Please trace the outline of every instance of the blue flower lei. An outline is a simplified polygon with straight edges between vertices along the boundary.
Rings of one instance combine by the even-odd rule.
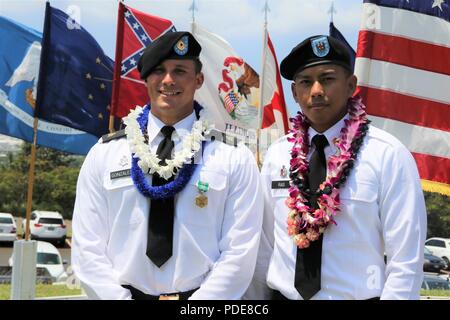
[[[176,178],[172,181],[166,184],[159,186],[151,186],[146,179],[144,173],[138,165],[139,157],[134,157],[134,153],[132,157],[131,176],[134,184],[142,195],[151,199],[164,199],[173,197],[185,187],[191,178],[196,168],[197,164],[193,163],[193,158],[191,159],[191,163],[185,163],[180,170]],[[148,121],[148,117],[150,109],[149,105],[144,107],[143,111],[137,120],[143,133],[146,132]],[[194,108],[197,116],[202,108],[196,101],[195,101]],[[204,149],[205,141],[202,141],[202,150]]]

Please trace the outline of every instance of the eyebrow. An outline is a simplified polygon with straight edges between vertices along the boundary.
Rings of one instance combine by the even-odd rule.
[[[327,70],[319,74],[319,77],[321,77],[329,75],[335,75],[338,73],[334,70]],[[299,73],[299,74],[295,76],[295,79],[310,79],[312,76],[304,74]]]
[[[187,65],[181,64],[176,64],[175,67],[178,68],[188,68],[191,66]]]
[[[180,64],[175,64],[174,68],[178,68],[189,69],[189,66],[188,65]],[[160,68],[167,69],[167,67],[162,64],[160,64],[156,66],[155,69]]]

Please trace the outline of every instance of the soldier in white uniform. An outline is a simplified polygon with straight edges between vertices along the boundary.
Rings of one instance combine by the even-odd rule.
[[[219,141],[203,140],[210,128],[202,119],[202,108],[193,99],[195,91],[201,87],[203,79],[199,57],[201,46],[189,32],[173,32],[162,36],[147,48],[138,65],[141,76],[146,82],[152,107],[136,108],[124,121],[127,126],[124,132],[105,137],[90,150],[80,171],[73,221],[72,264],[76,275],[90,298],[103,299],[240,299],[248,286],[254,272],[262,222],[263,202],[258,170],[252,153],[243,145],[232,146]]]
[[[315,36],[302,41],[281,63],[280,71],[284,78],[292,81],[292,94],[302,111],[293,120],[293,132],[273,143],[267,153],[261,173],[265,202],[265,209],[260,253],[251,298],[292,299],[418,299],[423,276],[423,250],[426,233],[426,215],[424,199],[415,162],[409,151],[393,136],[370,125],[361,100],[353,96],[357,79],[352,73],[349,53],[343,43],[327,36]],[[262,290],[265,279],[269,290]]]

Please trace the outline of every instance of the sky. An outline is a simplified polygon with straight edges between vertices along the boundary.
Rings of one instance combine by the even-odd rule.
[[[299,43],[304,39],[310,36],[320,34],[328,34],[330,18],[329,10],[333,1],[336,12],[333,16],[334,24],[343,34],[352,47],[356,48],[363,0],[268,0],[269,11],[267,16],[268,30],[276,51],[277,58],[279,63]],[[241,57],[259,73],[261,67],[265,0],[196,0],[195,21],[210,31],[219,35],[227,40]],[[50,4],[74,17],[78,17],[78,22],[96,39],[107,55],[114,59],[115,51],[118,0],[51,0]],[[193,2],[192,0],[124,0],[125,4],[141,11],[171,20],[174,24],[178,31],[189,30],[193,12],[189,10]],[[45,8],[45,0],[0,0],[0,15],[12,19],[37,30],[42,32]],[[298,107],[292,98],[289,81],[282,79],[289,114],[293,115],[298,111]]]

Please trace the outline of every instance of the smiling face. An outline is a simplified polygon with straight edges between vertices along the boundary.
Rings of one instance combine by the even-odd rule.
[[[324,64],[305,69],[295,75],[294,82],[291,87],[293,95],[295,100],[300,106],[304,115],[308,118],[313,128],[319,132],[324,132],[338,122],[347,112],[347,101],[352,95],[356,87],[356,76],[352,75],[341,66],[330,64]]]
[[[146,84],[151,103],[151,113],[167,125],[172,125],[181,120],[193,112],[194,92],[202,86],[204,79],[202,72],[196,72],[196,66],[194,60],[188,60],[168,59],[155,67],[146,79]]]

